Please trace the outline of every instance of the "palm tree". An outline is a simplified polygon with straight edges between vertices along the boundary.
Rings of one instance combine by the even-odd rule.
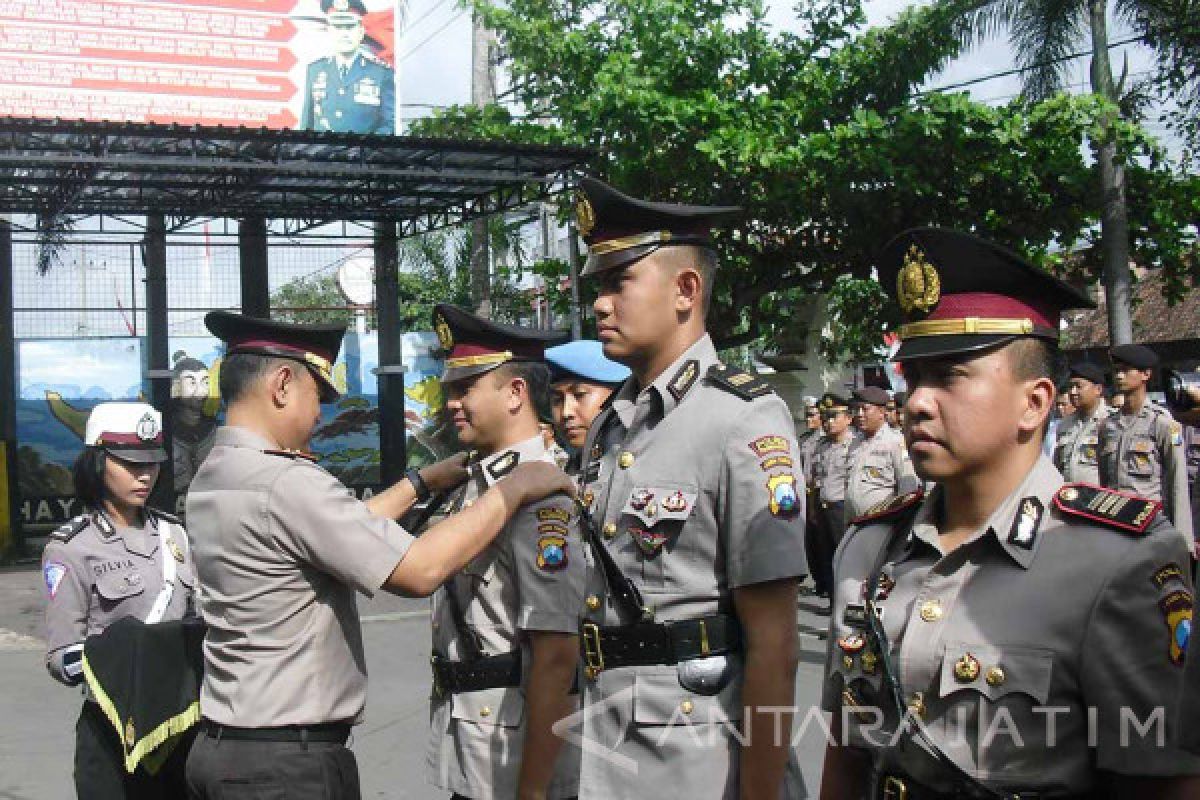
[[[1081,42],[1090,39],[1091,50],[1090,79],[1092,91],[1118,107],[1125,89],[1126,68],[1120,80],[1114,78],[1109,51],[1108,0],[984,0],[966,16],[963,39],[972,40],[1006,30],[1023,75],[1024,93],[1033,100],[1041,100],[1061,90],[1069,55]],[[1110,340],[1113,345],[1132,342],[1130,307],[1131,277],[1125,170],[1113,135],[1103,135],[1094,148],[1102,190],[1101,241],[1103,260],[1102,280],[1106,293]],[[1116,18],[1142,34],[1147,22],[1144,6],[1155,0],[1115,0],[1111,8]],[[1102,130],[1112,132],[1119,110],[1102,120]]]

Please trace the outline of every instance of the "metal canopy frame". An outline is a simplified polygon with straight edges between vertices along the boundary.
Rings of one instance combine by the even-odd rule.
[[[288,219],[309,227],[340,220],[397,222],[402,237],[509,210],[550,197],[568,184],[571,174],[594,154],[589,149],[474,141],[281,130],[0,118],[0,209],[13,213],[32,213],[53,224],[69,215],[163,214],[174,229],[197,217]]]

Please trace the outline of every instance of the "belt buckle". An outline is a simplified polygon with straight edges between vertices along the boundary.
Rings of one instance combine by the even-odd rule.
[[[892,776],[885,776],[883,783],[883,788],[881,800],[907,800],[908,796],[908,788],[905,782],[899,778]]]
[[[588,680],[595,680],[599,673],[605,669],[601,644],[600,629],[595,623],[586,623],[582,625],[581,636],[585,658],[585,674]]]

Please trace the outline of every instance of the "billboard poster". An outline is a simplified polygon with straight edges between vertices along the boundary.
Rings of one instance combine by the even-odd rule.
[[[237,126],[383,134],[395,131],[395,0],[54,0],[3,0],[0,4],[0,116]]]
[[[143,400],[151,394],[143,363],[144,341],[131,338],[18,340],[17,477],[21,518],[28,531],[53,527],[80,513],[72,490],[71,467],[82,448],[87,417],[94,406],[104,401]],[[377,335],[348,333],[333,374],[343,397],[322,407],[322,419],[313,434],[311,447],[319,463],[364,498],[378,488],[380,469],[377,367]],[[224,351],[220,342],[212,337],[173,337],[170,342],[173,363],[169,429],[171,433],[176,513],[183,513],[186,488],[211,447],[220,421],[219,374]],[[405,418],[408,464],[419,466],[448,455],[455,447],[453,432],[444,424],[437,337],[432,333],[411,332],[402,336],[402,352],[405,365]]]

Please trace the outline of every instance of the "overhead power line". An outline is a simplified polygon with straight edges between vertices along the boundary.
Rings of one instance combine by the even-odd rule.
[[[448,19],[445,23],[416,45],[397,58],[395,63],[398,65],[410,57],[448,28],[448,27],[464,15],[466,9],[464,8]]]

